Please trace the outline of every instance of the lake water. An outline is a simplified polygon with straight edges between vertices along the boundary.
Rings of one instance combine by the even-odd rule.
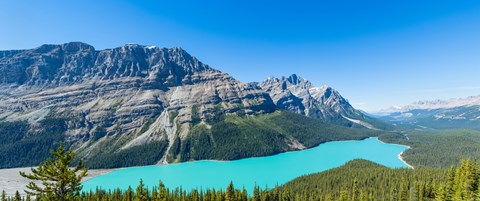
[[[134,190],[141,178],[148,187],[157,186],[160,180],[168,187],[172,189],[181,186],[186,190],[203,187],[203,189],[212,187],[219,188],[225,188],[231,180],[236,187],[244,187],[251,193],[255,183],[261,187],[273,187],[277,184],[281,185],[299,176],[323,171],[340,166],[353,159],[365,159],[393,168],[407,168],[408,166],[398,158],[399,154],[408,148],[407,146],[383,143],[376,138],[369,138],[361,141],[341,141],[325,143],[313,148],[300,151],[284,153],[273,156],[250,158],[232,161],[203,161],[189,162],[159,166],[149,166],[135,167],[116,170],[104,175],[98,176],[83,183],[83,191],[94,190],[98,186],[104,189],[112,189],[116,188],[127,189],[130,184]]]

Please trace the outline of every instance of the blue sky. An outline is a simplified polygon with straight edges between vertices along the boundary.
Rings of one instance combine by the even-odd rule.
[[[269,76],[280,76],[295,73],[311,81],[318,86],[326,84],[335,88],[357,108],[371,111],[395,105],[404,105],[417,100],[445,99],[480,95],[480,0],[455,1],[431,0],[375,1],[371,0],[353,1],[342,0],[316,1],[228,1],[192,1],[172,0],[164,1],[78,0],[64,1],[2,0],[0,4],[0,50],[33,48],[46,43],[54,44],[75,41],[87,42],[99,49],[116,47],[129,43],[168,47],[179,46],[209,65],[225,72],[244,82],[260,81]]]

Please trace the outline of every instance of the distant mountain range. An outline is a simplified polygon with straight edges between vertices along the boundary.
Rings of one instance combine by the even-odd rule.
[[[402,107],[390,108],[373,114],[381,119],[394,124],[421,129],[471,129],[480,130],[480,96],[473,96],[463,99],[454,99],[447,101],[443,100],[427,101],[421,101]]]
[[[222,72],[206,65],[180,48],[163,48],[130,44],[118,48],[99,50],[80,41],[58,45],[43,45],[37,48],[25,50],[0,51],[0,167],[32,165],[47,154],[49,148],[56,146],[54,142],[63,141],[76,150],[80,156],[92,167],[114,167],[206,159],[220,159],[225,160],[272,154],[314,146],[324,141],[367,137],[379,129],[389,129],[390,125],[367,116],[355,109],[335,90],[327,86],[315,87],[308,81],[296,75],[279,78],[269,78],[263,82],[245,84]]]

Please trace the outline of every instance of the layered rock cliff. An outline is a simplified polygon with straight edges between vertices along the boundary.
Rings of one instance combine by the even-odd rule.
[[[76,42],[59,45],[44,45],[31,50],[5,51],[0,52],[0,118],[9,121],[25,120],[34,125],[46,118],[61,118],[67,120],[66,138],[74,147],[81,148],[88,145],[89,149],[81,149],[83,155],[88,156],[90,150],[105,136],[117,136],[116,139],[125,138],[125,143],[120,143],[122,149],[159,140],[166,140],[171,143],[177,137],[184,138],[188,135],[193,116],[197,116],[201,122],[212,118],[214,109],[219,108],[223,114],[235,113],[239,110],[246,114],[258,114],[274,112],[275,106],[267,94],[240,82],[228,75],[206,65],[180,48],[162,48],[129,44],[118,48],[102,50],[96,50],[88,44]],[[35,125],[29,132],[35,135]]]

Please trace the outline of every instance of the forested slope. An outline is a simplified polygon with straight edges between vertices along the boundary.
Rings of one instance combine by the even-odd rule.
[[[408,130],[403,133],[406,137],[400,138],[396,135],[382,135],[379,139],[385,142],[401,144],[410,146],[412,148],[405,151],[402,155],[407,162],[415,167],[429,167],[446,168],[453,164],[458,164],[462,158],[472,157],[473,158],[480,158],[480,132],[472,130],[447,130],[425,131]]]

